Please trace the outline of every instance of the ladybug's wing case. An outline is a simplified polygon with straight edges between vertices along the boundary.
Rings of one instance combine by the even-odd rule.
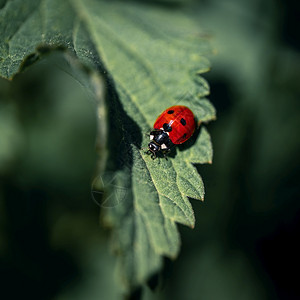
[[[178,106],[173,106],[165,110],[157,119],[154,125],[154,129],[158,130],[159,129],[163,128],[164,124],[169,124],[172,129],[169,133],[169,137],[173,144],[182,144],[191,137],[194,132],[196,125],[192,111],[188,107],[184,106],[180,106],[176,105]]]
[[[171,107],[170,107],[161,113],[156,120],[153,127],[154,129],[158,130],[163,128],[163,124],[167,123],[167,124],[176,118],[176,115],[178,115],[178,111],[175,109],[179,106],[173,106]]]
[[[186,108],[174,121],[172,125],[172,130],[169,134],[169,136],[171,140],[174,144],[181,144],[188,140],[193,134],[196,126],[194,116],[190,109]]]

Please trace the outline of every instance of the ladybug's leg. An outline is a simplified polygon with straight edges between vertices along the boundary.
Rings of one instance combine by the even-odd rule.
[[[151,157],[154,161],[157,157],[156,154],[152,152]]]
[[[168,160],[167,155],[171,150],[172,149],[164,149],[166,150],[162,151],[163,157],[167,160]]]

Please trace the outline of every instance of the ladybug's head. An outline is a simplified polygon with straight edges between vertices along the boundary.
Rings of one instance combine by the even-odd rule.
[[[160,150],[160,146],[153,141],[151,141],[148,145],[149,150],[154,154]]]

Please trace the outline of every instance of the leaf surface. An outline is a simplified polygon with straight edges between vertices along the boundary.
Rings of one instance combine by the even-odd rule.
[[[10,78],[16,73],[25,56],[33,52],[39,44],[62,45],[70,49],[87,65],[107,75],[108,94],[107,98],[110,114],[109,136],[111,136],[110,157],[107,163],[107,169],[109,173],[111,190],[109,200],[119,205],[102,209],[104,221],[113,228],[113,244],[120,257],[119,264],[123,280],[128,289],[142,284],[153,274],[161,269],[163,256],[174,258],[179,254],[180,239],[176,223],[194,227],[195,222],[194,213],[188,197],[200,200],[204,199],[204,186],[200,176],[193,165],[199,163],[212,163],[212,147],[209,134],[203,125],[196,133],[191,140],[174,150],[168,160],[153,161],[141,148],[147,147],[148,139],[144,134],[151,129],[157,116],[168,107],[180,103],[190,107],[199,121],[206,122],[215,119],[215,111],[211,103],[205,98],[209,93],[209,86],[200,74],[209,70],[209,61],[204,57],[210,50],[208,42],[199,35],[198,25],[177,10],[170,11],[166,8],[134,3],[112,2],[108,3],[94,0],[78,0],[60,1],[56,0],[28,1],[15,0],[7,2],[0,12],[1,27],[0,32],[0,52],[1,60],[0,73],[3,77]],[[105,174],[99,174],[104,178]]]

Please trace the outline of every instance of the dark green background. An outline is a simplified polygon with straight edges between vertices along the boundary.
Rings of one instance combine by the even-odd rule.
[[[299,235],[299,137],[299,53],[298,24],[296,16],[296,1],[242,1],[234,0],[224,1],[154,1],[159,5],[169,6],[171,15],[173,9],[185,9],[204,29],[218,53],[210,58],[213,69],[204,76],[212,86],[210,99],[218,111],[218,120],[208,125],[214,145],[214,164],[198,166],[206,187],[205,203],[192,201],[196,216],[196,226],[194,230],[180,226],[182,237],[182,251],[176,263],[167,262],[162,277],[153,278],[150,285],[160,284],[154,294],[147,288],[144,292],[145,299],[296,299],[300,297],[297,276],[299,268],[299,248],[297,239]],[[114,259],[108,254],[107,235],[98,225],[99,207],[91,200],[90,188],[96,157],[94,143],[96,122],[92,104],[87,105],[77,86],[57,70],[42,67],[38,70],[32,70],[29,76],[17,78],[12,90],[4,80],[0,82],[1,105],[7,119],[9,130],[5,133],[14,135],[13,155],[7,155],[0,174],[0,249],[1,299],[9,299],[118,299],[122,293],[113,278]],[[18,105],[19,122],[10,117],[11,108],[7,105],[12,97],[17,104],[20,94],[28,101]],[[58,90],[60,102],[54,104],[47,97]],[[44,102],[39,101],[42,94]],[[0,143],[3,151],[5,144]]]

